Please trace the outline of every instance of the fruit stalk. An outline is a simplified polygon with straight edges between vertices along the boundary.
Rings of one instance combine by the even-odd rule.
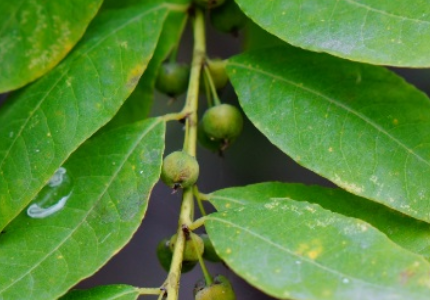
[[[159,288],[139,288],[138,290],[140,295],[160,295],[161,291]]]
[[[211,285],[213,282],[213,280],[209,272],[208,271],[204,262],[201,254],[199,252],[198,259],[199,263],[204,276],[206,285]],[[197,247],[197,243],[194,237],[192,237],[192,242],[194,243],[194,247]]]
[[[213,80],[209,71],[207,67],[205,67],[204,70],[210,89],[212,97],[213,95],[214,105],[220,105],[221,103],[221,102],[218,96]]]
[[[196,9],[193,21],[193,27],[194,43],[193,56],[189,83],[184,111],[189,112],[186,122],[186,133],[183,150],[192,156],[196,157],[197,129],[198,115],[197,117],[199,85],[201,72],[206,54],[204,23],[204,14],[200,9]],[[193,187],[188,187],[183,190],[183,196],[177,232],[177,239],[173,253],[172,261],[169,274],[165,284],[165,288],[167,293],[167,300],[178,300],[179,285],[185,240],[185,236],[183,230],[184,226],[189,226],[192,222],[192,217],[194,209],[193,196]]]

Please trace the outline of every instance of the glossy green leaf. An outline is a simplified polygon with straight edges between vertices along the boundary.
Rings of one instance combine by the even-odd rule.
[[[54,1],[29,0],[11,1],[0,1],[0,93],[16,89],[38,78],[53,68],[74,46],[84,33],[88,25],[97,12],[103,0],[86,0]]]
[[[9,98],[6,106],[0,110],[0,181],[0,229],[13,219],[32,199],[55,171],[73,151],[99,128],[110,120],[134,88],[153,54],[167,10],[164,5],[149,6],[143,5],[124,10],[104,13],[95,19],[83,39],[72,53],[51,72],[38,81]]]
[[[185,25],[186,17],[186,9],[179,11],[171,10],[168,15],[164,24],[163,30],[159,39],[157,47],[151,60],[147,68],[140,79],[138,84],[133,92],[112,120],[107,125],[108,128],[139,121],[147,117],[150,112],[153,103],[155,79],[161,64],[168,56],[173,48],[179,41],[183,29]]]
[[[425,95],[391,72],[381,67],[365,65],[342,60],[327,55],[308,52],[297,49],[280,47],[239,56],[231,60],[228,69],[230,77],[244,111],[257,128],[273,143],[299,163],[353,193],[376,201],[418,219],[430,222],[430,134],[430,101]]]
[[[343,1],[333,0],[309,0],[305,2],[298,0],[285,1],[281,0],[272,0],[266,6],[255,0],[236,0],[239,5],[250,18],[263,28],[290,44],[318,52],[326,52],[344,58],[368,63],[397,66],[430,67],[430,59],[428,52],[430,45],[430,40],[425,37],[430,35],[430,7],[426,1],[418,1],[412,2],[405,0],[392,1],[388,0],[347,0]]]
[[[134,300],[138,298],[139,292],[137,288],[131,286],[123,285],[109,285],[107,286],[99,286],[91,289],[85,290],[74,290],[70,292],[63,297],[60,298],[60,300]]]
[[[145,213],[150,192],[158,180],[161,168],[164,143],[165,123],[156,118],[107,131],[88,141],[75,152],[66,163],[64,167],[73,179],[74,185],[70,196],[62,209],[48,216],[40,218],[31,218],[28,210],[23,212],[8,226],[0,237],[0,299],[5,300],[27,299],[40,300],[56,299],[79,281],[95,272],[123,247],[129,241],[141,222]]]
[[[390,209],[384,206],[360,197],[355,196],[340,189],[325,188],[318,186],[307,186],[302,184],[298,184],[274,182],[268,182],[240,187],[229,188],[217,191],[209,195],[209,200],[219,211],[229,209],[236,209],[245,205],[253,205],[258,204],[263,205],[275,199],[288,201],[290,199],[319,204],[324,208],[344,215],[361,219],[369,223],[385,234],[394,242],[407,249],[423,256],[430,261],[430,224],[414,219]]]
[[[420,256],[403,249],[391,241],[384,235],[368,224],[360,220],[343,216],[323,209],[317,205],[291,200],[287,201],[274,201],[263,206],[245,206],[236,210],[228,210],[209,215],[205,223],[209,235],[217,252],[231,269],[253,285],[272,296],[282,299],[307,300],[377,300],[407,299],[422,300],[427,299],[430,292],[430,263]]]

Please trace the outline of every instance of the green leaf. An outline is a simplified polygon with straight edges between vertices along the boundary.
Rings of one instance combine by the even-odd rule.
[[[0,239],[0,299],[5,300],[28,299],[40,300],[54,299],[63,294],[79,281],[95,272],[123,247],[129,241],[144,217],[150,192],[158,180],[161,167],[164,144],[165,123],[158,119],[149,120],[105,132],[88,141],[73,154],[64,166],[74,183],[70,196],[62,209],[48,216],[38,218],[29,210],[20,214],[5,230]]]
[[[425,95],[391,72],[381,67],[365,65],[342,60],[323,54],[317,54],[296,49],[280,47],[238,56],[230,61],[228,71],[244,111],[257,128],[274,144],[300,164],[329,179],[341,187],[355,194],[374,200],[413,217],[430,222],[429,202],[430,196],[430,119],[430,101]]]
[[[61,61],[83,35],[88,25],[97,12],[103,0],[73,0],[64,2],[60,1],[21,0],[19,1],[0,1],[0,63],[1,67],[0,78],[0,93],[16,89],[38,78],[50,70]]]
[[[60,298],[60,300],[134,300],[138,298],[139,292],[137,288],[131,286],[123,285],[111,285],[107,286],[100,286],[87,290],[74,290],[70,292],[63,297]]]
[[[277,46],[286,45],[284,42],[275,36],[269,33],[250,20],[249,19],[245,28],[244,27],[243,49],[248,50],[252,50]]]
[[[150,112],[153,103],[155,82],[158,71],[161,64],[167,57],[170,53],[174,46],[178,43],[187,18],[186,11],[177,11],[171,10],[168,15],[164,24],[163,30],[160,36],[157,47],[151,60],[147,68],[140,79],[138,84],[133,92],[112,120],[106,126],[109,128],[131,123],[141,120],[147,117]]]
[[[83,39],[71,54],[51,72],[41,79],[8,99],[7,105],[0,110],[0,200],[1,205],[0,216],[0,229],[13,219],[34,197],[55,171],[73,151],[99,128],[110,120],[136,85],[154,51],[167,11],[164,5],[138,6],[124,10],[104,13],[95,19]]]
[[[297,184],[274,182],[268,182],[266,183],[255,184],[242,187],[229,188],[217,191],[209,195],[209,201],[215,206],[217,210],[236,209],[246,205],[253,205],[258,204],[263,205],[275,199],[289,201],[289,199],[319,204],[324,208],[347,216],[358,218],[367,222],[385,234],[394,242],[407,249],[423,256],[430,261],[430,224],[408,217],[384,206],[356,196],[339,189],[326,188],[318,186],[308,186],[301,184]]]
[[[420,256],[409,252],[398,246],[381,233],[363,221],[339,215],[323,209],[317,205],[290,200],[280,202],[274,201],[263,206],[245,206],[236,210],[229,210],[209,215],[205,223],[206,228],[217,252],[232,270],[256,287],[273,296],[282,299],[324,300],[370,300],[407,299],[422,300],[427,299],[430,292],[430,282],[429,278],[430,264]]]
[[[335,0],[309,0],[304,3],[302,0],[271,0],[269,4],[265,5],[253,0],[237,0],[238,4],[249,17],[260,26],[281,39],[295,46],[319,52],[326,52],[336,56],[353,60],[375,64],[416,67],[430,67],[430,59],[428,52],[430,45],[430,40],[422,37],[430,36],[430,6],[424,1],[412,3],[406,0],[389,1],[371,0],[358,1],[354,0],[339,1]]]

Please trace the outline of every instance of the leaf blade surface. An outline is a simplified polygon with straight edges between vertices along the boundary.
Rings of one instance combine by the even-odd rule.
[[[347,59],[374,64],[411,67],[426,67],[430,66],[427,50],[430,46],[428,40],[422,37],[430,34],[430,9],[425,1],[419,1],[411,5],[410,1],[368,0],[361,1],[351,0],[333,0],[323,1],[313,0],[304,2],[300,0],[287,1],[279,0],[274,0],[264,5],[251,0],[237,0],[239,5],[249,17],[266,30],[290,44],[306,49],[319,52],[324,52]]]
[[[139,296],[139,292],[137,288],[131,286],[123,285],[111,285],[107,286],[100,286],[86,290],[73,290],[65,295],[59,300],[136,300]]]
[[[305,201],[318,204],[326,209],[343,215],[360,219],[370,224],[385,234],[394,242],[406,249],[421,255],[430,261],[430,224],[414,219],[390,209],[385,206],[376,203],[349,193],[340,189],[326,188],[318,186],[307,186],[302,184],[273,182],[266,182],[264,183],[254,184],[242,187],[236,187],[223,189],[210,194],[208,199],[215,207],[219,211],[233,209],[237,209],[243,206],[252,205],[263,205],[275,200],[282,201],[292,199],[298,201]]]
[[[69,52],[82,36],[90,22],[96,14],[102,2],[101,0],[76,0],[65,2],[51,1],[53,2],[22,0],[20,1],[0,1],[0,63],[2,67],[0,74],[0,93],[16,89],[38,78],[53,68]]]
[[[243,207],[236,210],[228,210],[209,215],[205,223],[206,228],[217,252],[230,268],[256,287],[273,296],[282,299],[332,300],[415,299],[426,299],[429,292],[428,272],[430,264],[421,257],[402,249],[365,222],[326,211],[317,205],[292,200],[281,202],[273,201],[263,206],[256,205]],[[404,274],[414,274],[409,277],[405,280]]]
[[[107,12],[97,17],[84,37],[71,55],[46,76],[28,87],[18,92],[10,98],[0,112],[0,121],[4,126],[0,127],[0,217],[0,228],[4,228],[35,196],[42,187],[73,151],[103,125],[111,119],[135,86],[153,53],[166,15],[166,9],[163,4],[135,7],[117,12]]]
[[[26,212],[22,213],[5,229],[5,233],[0,236],[0,269],[6,270],[0,274],[0,297],[5,300],[10,299],[53,299],[63,294],[79,281],[95,272],[123,247],[130,239],[140,224],[145,214],[150,193],[160,174],[164,144],[165,123],[159,119],[149,119],[145,121],[104,132],[88,141],[73,154],[64,166],[73,179],[73,189],[64,207],[51,215],[40,218],[30,218]]]
[[[425,95],[386,69],[342,60],[327,55],[311,53],[297,49],[279,47],[235,57],[229,64],[228,69],[232,82],[244,111],[257,128],[274,144],[300,164],[326,178],[352,193],[376,201],[415,218],[430,222],[429,208],[430,190],[427,184],[430,179],[430,135],[430,101]]]

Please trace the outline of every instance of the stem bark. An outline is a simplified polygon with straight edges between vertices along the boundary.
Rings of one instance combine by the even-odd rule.
[[[183,111],[189,112],[186,122],[186,132],[184,142],[183,150],[194,157],[196,156],[197,130],[198,119],[197,112],[198,107],[199,85],[202,68],[206,54],[206,47],[204,21],[204,14],[200,9],[196,9],[193,21],[193,29],[194,41],[193,56],[189,83],[185,106]],[[169,274],[164,286],[167,293],[167,300],[177,300],[178,298],[180,275],[181,277],[181,268],[186,237],[183,229],[192,223],[194,210],[193,187],[190,187],[183,190],[183,196],[177,231],[177,239],[174,250]]]

